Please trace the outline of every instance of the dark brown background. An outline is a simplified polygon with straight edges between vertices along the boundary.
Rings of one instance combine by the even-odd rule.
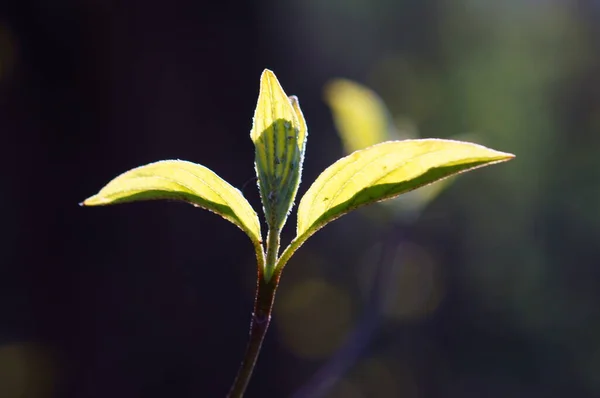
[[[180,158],[205,164],[242,191],[258,209],[249,132],[262,68],[273,69],[289,94],[298,94],[310,128],[302,194],[318,173],[342,154],[329,112],[321,99],[323,85],[332,77],[345,76],[367,83],[379,91],[395,113],[411,119],[425,136],[444,137],[475,130],[486,144],[519,155],[513,163],[465,176],[429,209],[418,224],[397,237],[390,221],[373,222],[363,213],[335,223],[314,237],[284,276],[275,318],[289,319],[297,300],[301,322],[293,326],[273,323],[247,397],[288,397],[310,379],[367,312],[357,265],[376,241],[389,239],[417,244],[434,258],[443,297],[432,312],[420,318],[384,322],[371,336],[369,345],[345,379],[326,395],[345,397],[503,397],[596,396],[600,391],[600,326],[598,314],[599,159],[598,4],[594,1],[456,2],[453,6],[443,1],[319,2],[147,1],[5,0],[0,6],[0,97],[2,245],[0,263],[0,348],[33,343],[52,351],[50,364],[30,373],[47,372],[55,382],[56,397],[224,397],[236,372],[246,342],[255,273],[252,248],[244,234],[212,214],[182,204],[148,203],[85,210],[76,205],[115,175],[137,165],[166,158]],[[291,344],[290,327],[302,336],[323,324],[325,334],[330,316],[310,318],[330,298],[350,305],[352,315],[343,332],[322,343],[329,348],[307,358]],[[328,287],[315,302],[300,289],[307,278]],[[16,367],[0,351],[0,362],[8,369]],[[0,390],[9,376],[0,372]],[[293,216],[285,239],[292,237]]]

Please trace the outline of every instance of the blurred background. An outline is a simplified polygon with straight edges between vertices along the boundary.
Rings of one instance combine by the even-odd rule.
[[[413,0],[190,1],[6,0],[0,3],[0,115],[3,227],[0,256],[0,397],[223,397],[235,375],[246,344],[256,275],[252,246],[244,234],[215,215],[184,204],[159,202],[86,209],[76,205],[124,170],[159,159],[176,158],[203,163],[239,189],[259,209],[249,134],[262,68],[274,70],[288,94],[298,95],[310,130],[300,196],[319,173],[345,153],[327,100],[326,86],[340,76],[362,84],[379,94],[397,131],[424,137],[451,138],[466,134],[469,140],[518,155],[514,161],[460,176],[410,218],[402,206],[368,208],[338,220],[314,236],[287,265],[279,290],[272,324],[247,397],[595,397],[600,395],[600,244],[600,133],[600,2],[593,0]],[[286,243],[293,237],[295,217],[290,218],[283,238]]]

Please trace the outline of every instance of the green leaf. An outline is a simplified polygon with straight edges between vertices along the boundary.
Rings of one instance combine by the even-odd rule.
[[[295,96],[290,96],[289,99],[291,103],[297,118],[298,122],[298,146],[300,150],[301,159],[300,168],[301,168],[303,163],[308,132],[307,126],[302,112],[300,106],[298,98]]]
[[[335,79],[325,86],[325,100],[332,111],[334,122],[347,154],[393,138],[391,132],[394,128],[388,109],[378,95],[367,87],[346,79]]]
[[[299,184],[306,140],[307,131],[305,122],[296,97],[288,98],[274,74],[269,70],[265,70],[261,77],[259,96],[250,135],[256,149],[255,164],[261,196],[266,218],[270,229],[280,231],[286,220],[295,198]]]
[[[361,150],[341,159],[325,170],[310,187],[302,199],[298,208],[297,239],[304,240],[326,224],[356,208],[379,201],[391,198],[449,176],[472,169],[511,159],[514,155],[497,151],[475,144],[457,141],[434,139],[390,141]]]
[[[342,141],[346,154],[389,140],[415,138],[413,133],[409,136],[405,131],[400,131],[395,127],[388,109],[381,98],[373,91],[367,87],[351,80],[345,79],[334,79],[325,86],[325,100],[331,109],[338,134]],[[382,203],[388,208],[398,212],[402,215],[412,217],[417,214],[449,185],[451,178],[435,183],[404,195],[396,200]]]
[[[180,200],[211,211],[230,221],[246,232],[256,247],[260,246],[262,241],[259,221],[256,213],[240,191],[229,184],[208,168],[191,162],[176,160],[164,160],[135,168],[120,175],[111,181],[95,195],[85,200],[82,204],[86,206],[97,206],[137,201],[162,199],[173,200]]]

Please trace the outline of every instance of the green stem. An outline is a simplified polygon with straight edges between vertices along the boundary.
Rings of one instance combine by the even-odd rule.
[[[264,278],[268,283],[273,275],[277,261],[277,258],[280,246],[280,232],[276,230],[269,229],[267,237],[267,245],[266,262],[264,266]],[[260,264],[259,269],[260,271]]]
[[[228,395],[228,398],[241,398],[244,394],[252,374],[261,349],[262,344],[271,320],[273,304],[280,277],[280,272],[274,270],[279,248],[279,233],[275,231],[269,231],[267,241],[267,248],[266,263],[264,269],[259,265],[257,276],[257,284],[253,315],[251,320],[249,341],[238,373]]]
[[[279,258],[276,264],[275,268],[277,272],[281,272],[289,260],[292,256],[306,241],[310,237],[320,228],[315,228],[295,238],[290,243],[285,249]]]

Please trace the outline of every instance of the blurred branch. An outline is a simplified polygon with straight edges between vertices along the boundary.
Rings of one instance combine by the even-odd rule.
[[[373,283],[362,318],[343,346],[317,372],[312,378],[292,395],[293,398],[316,398],[325,396],[352,366],[356,363],[373,339],[374,334],[380,325],[384,306],[395,292],[394,285],[397,280],[396,276],[400,268],[394,260],[400,242],[407,236],[412,224],[407,218],[402,218],[402,221],[397,221],[383,236],[383,245],[376,266],[376,271]],[[416,220],[416,216],[411,219]]]

